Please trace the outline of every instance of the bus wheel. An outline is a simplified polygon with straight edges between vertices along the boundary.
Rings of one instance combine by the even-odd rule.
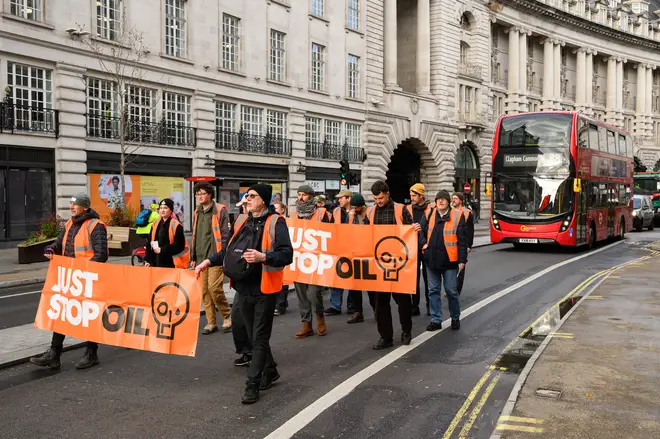
[[[620,223],[620,231],[619,238],[620,240],[624,240],[625,238],[625,221],[622,216]]]
[[[595,247],[596,243],[596,230],[594,225],[592,224],[590,228],[590,235],[588,245],[589,250],[593,249]]]

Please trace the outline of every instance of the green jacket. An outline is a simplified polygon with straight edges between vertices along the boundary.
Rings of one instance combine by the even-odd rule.
[[[152,211],[149,218],[149,222],[148,225],[141,227],[137,227],[136,230],[136,234],[141,235],[148,235],[151,233],[152,225],[160,216],[157,212]]]

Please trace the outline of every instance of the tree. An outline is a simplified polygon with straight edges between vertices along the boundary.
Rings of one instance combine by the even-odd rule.
[[[634,158],[634,172],[646,172],[647,168],[636,155]]]

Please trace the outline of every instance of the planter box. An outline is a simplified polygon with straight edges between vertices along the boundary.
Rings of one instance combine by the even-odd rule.
[[[145,240],[137,235],[135,229],[127,227],[121,227],[107,226],[108,242],[108,248],[111,256],[130,256],[132,251],[136,248],[145,246]]]
[[[53,239],[49,240],[27,245],[19,244],[17,248],[18,250],[18,260],[19,264],[27,264],[41,262],[47,262],[49,261],[43,254],[46,247],[54,243],[57,239]]]

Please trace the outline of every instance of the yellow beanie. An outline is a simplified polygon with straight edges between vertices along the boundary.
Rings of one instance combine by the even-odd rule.
[[[424,185],[420,183],[415,183],[410,189],[410,191],[414,192],[420,195],[424,196],[425,192],[425,187]]]

